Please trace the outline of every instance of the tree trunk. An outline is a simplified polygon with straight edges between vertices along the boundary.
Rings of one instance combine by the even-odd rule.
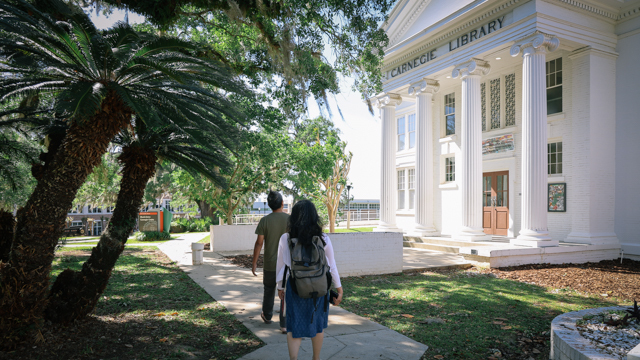
[[[9,260],[9,256],[13,239],[15,220],[11,213],[0,209],[0,262],[6,262]]]
[[[50,272],[55,248],[64,227],[66,217],[78,190],[86,178],[101,161],[101,157],[106,151],[110,140],[131,120],[131,112],[114,92],[110,92],[102,102],[100,111],[85,121],[83,125],[72,123],[63,142],[35,188],[25,206],[18,211],[17,222],[9,262],[0,264],[0,347],[6,349],[13,348],[19,341],[31,338],[34,332],[41,326],[48,296]]]
[[[59,323],[68,323],[85,316],[93,311],[97,302],[107,285],[113,268],[123,250],[129,235],[134,228],[137,215],[143,200],[146,184],[155,172],[156,157],[152,150],[139,147],[125,147],[119,159],[124,165],[120,188],[112,218],[107,229],[102,233],[98,245],[92,249],[92,253],[89,259],[84,263],[81,271],[74,271],[68,268],[58,276],[50,292],[48,305],[45,312],[46,319]]]
[[[332,233],[335,231],[335,223],[336,213],[333,209],[328,206],[327,207],[329,222],[329,232]]]
[[[225,214],[226,216],[226,221],[227,225],[233,225],[233,211],[232,211]]]
[[[196,200],[196,202],[200,210],[201,216],[202,218],[207,217],[208,217],[212,219],[214,218],[215,207],[214,209],[210,204],[203,200]]]

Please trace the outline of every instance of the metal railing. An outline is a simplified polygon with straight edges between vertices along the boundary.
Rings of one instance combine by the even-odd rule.
[[[258,224],[261,219],[266,215],[264,214],[238,214],[233,216],[233,225],[245,225]]]
[[[363,211],[357,210],[351,210],[351,221],[371,221],[380,219],[380,210],[361,210]],[[347,211],[344,211],[341,215],[337,217],[336,221],[347,221]]]

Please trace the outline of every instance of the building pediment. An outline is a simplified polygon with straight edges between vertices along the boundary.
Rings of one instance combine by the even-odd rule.
[[[478,0],[403,0],[398,3],[390,15],[389,22],[385,29],[389,38],[389,47],[409,38],[419,32],[433,25],[457,12],[473,3],[480,3],[485,2]]]

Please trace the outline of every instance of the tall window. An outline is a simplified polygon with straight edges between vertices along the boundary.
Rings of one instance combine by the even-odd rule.
[[[546,80],[547,94],[546,92],[547,100],[547,115],[563,112],[562,99],[562,58],[557,58],[559,59],[552,60],[546,63]]]
[[[400,117],[402,118],[397,119],[397,126],[398,146],[398,151],[401,151],[405,149],[405,117]]]
[[[413,148],[415,147],[416,137],[416,129],[415,118],[415,114],[410,114],[412,115],[408,115],[408,129],[409,145],[409,149]]]
[[[445,95],[445,115],[446,135],[450,135],[455,134],[455,93],[450,93],[452,94]]]
[[[555,142],[553,143],[548,143],[548,175],[558,174],[562,174],[562,142]]]
[[[415,169],[409,169],[408,172],[408,185],[409,205],[409,209],[414,209],[415,197]]]
[[[447,157],[445,160],[445,181],[449,182],[451,181],[455,181],[455,157]]]
[[[400,170],[397,172],[398,180],[397,178],[398,190],[398,209],[404,209],[405,205],[405,170]]]

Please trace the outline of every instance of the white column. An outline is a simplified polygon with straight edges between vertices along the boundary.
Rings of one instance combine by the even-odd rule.
[[[559,45],[558,38],[537,32],[535,34],[520,41],[513,46],[510,51],[513,57],[523,53],[522,122],[522,162],[521,193],[522,213],[520,234],[516,239],[511,239],[512,244],[536,247],[558,246],[558,241],[553,241],[549,235],[547,225],[547,185],[547,122],[546,79],[545,64],[547,51],[554,51]]]
[[[483,208],[482,203],[482,134],[480,77],[489,73],[490,69],[488,62],[478,59],[473,59],[455,67],[452,73],[452,78],[462,78],[461,125],[461,154],[460,165],[455,167],[460,177],[459,183],[461,187],[462,209],[462,227],[460,232],[453,237],[456,239],[474,241],[490,240],[491,236],[484,233],[482,223]]]
[[[396,94],[384,94],[379,96],[375,100],[375,104],[380,110],[380,116],[382,128],[381,134],[382,138],[381,155],[381,176],[380,219],[378,227],[373,231],[382,232],[402,232],[396,225],[397,193],[396,152],[396,128],[395,109],[397,105],[401,104],[402,100],[400,96]]]
[[[416,194],[415,221],[416,225],[413,233],[418,236],[438,236],[440,235],[434,226],[433,215],[433,178],[434,174],[433,169],[433,144],[432,101],[433,96],[439,89],[439,83],[435,80],[425,78],[421,81],[411,84],[408,91],[410,95],[416,95]]]
[[[564,77],[571,77],[572,117],[572,129],[570,138],[563,141],[564,149],[572,149],[562,159],[571,165],[572,180],[568,187],[567,211],[571,213],[571,231],[564,241],[618,247],[620,243],[615,232],[616,217],[633,216],[637,219],[637,214],[616,213],[616,195],[618,191],[614,177],[622,176],[616,172],[616,164],[622,164],[616,157],[616,148],[621,149],[620,144],[616,144],[616,97],[622,94],[616,94],[616,66],[617,54],[587,47],[575,51],[569,55],[571,72]],[[627,166],[638,167],[636,158]],[[621,196],[630,196],[624,192]]]

